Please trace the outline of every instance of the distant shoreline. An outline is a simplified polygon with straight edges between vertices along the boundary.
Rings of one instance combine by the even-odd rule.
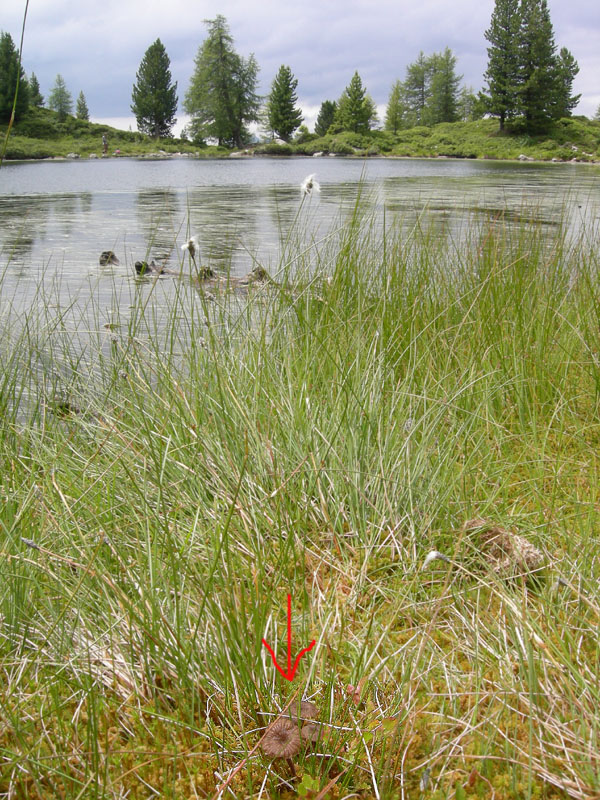
[[[385,154],[370,155],[358,154],[338,154],[334,153],[317,156],[298,153],[287,155],[276,155],[261,153],[248,153],[240,154],[235,151],[227,155],[223,154],[198,155],[190,153],[122,154],[107,156],[48,156],[36,158],[5,158],[3,163],[42,163],[49,162],[72,163],[76,162],[87,163],[98,161],[134,160],[138,161],[205,160],[234,160],[243,161],[255,159],[279,161],[285,161],[290,159],[317,160],[334,158],[338,159],[367,161],[374,160],[398,160],[457,161],[492,161],[497,163],[563,165],[575,165],[600,166],[600,160],[568,159],[543,159],[532,157],[525,159],[505,157],[503,158],[491,155],[477,156],[429,155],[407,155]]]
[[[501,131],[495,118],[464,122],[442,123],[431,127],[419,126],[393,132],[375,129],[363,134],[345,130],[318,137],[308,133],[289,142],[274,140],[253,143],[233,149],[178,139],[151,139],[143,134],[115,130],[74,119],[61,123],[47,110],[39,109],[35,113],[15,124],[7,141],[5,161],[88,160],[122,158],[126,157],[152,160],[176,158],[223,159],[312,157],[381,158],[423,158],[427,159],[517,161],[536,163],[600,163],[600,122],[579,117],[566,118],[555,123],[548,131],[534,135],[517,129]],[[107,138],[107,154],[103,153],[102,135]]]

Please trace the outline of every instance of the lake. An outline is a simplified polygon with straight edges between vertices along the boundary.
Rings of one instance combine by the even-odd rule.
[[[118,158],[96,160],[5,163],[0,172],[0,272],[3,276],[2,298],[22,306],[37,295],[40,285],[52,286],[62,303],[94,288],[101,303],[114,297],[115,286],[134,284],[134,261],[155,258],[178,268],[182,259],[181,246],[192,233],[200,239],[202,262],[243,275],[257,262],[275,270],[288,237],[317,241],[324,239],[356,202],[360,186],[362,205],[372,212],[377,225],[412,227],[416,221],[460,236],[476,220],[500,218],[508,225],[523,225],[532,220],[553,229],[562,219],[575,233],[584,225],[596,224],[600,213],[600,170],[586,165],[523,163],[435,159],[259,158],[205,160],[174,157],[162,160]],[[322,192],[303,199],[299,188],[303,179],[314,171]],[[120,266],[101,267],[98,262],[99,252],[111,249],[121,258]]]

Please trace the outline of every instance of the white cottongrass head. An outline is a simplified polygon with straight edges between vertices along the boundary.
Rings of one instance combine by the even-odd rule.
[[[435,550],[431,550],[428,554],[425,559],[422,566],[422,570],[426,569],[430,563],[436,560],[441,560],[447,563],[451,563],[450,562],[449,558],[440,552]]]
[[[313,192],[320,192],[320,187],[319,183],[315,179],[315,172],[305,178],[301,185],[301,191],[303,195],[309,195]]]
[[[188,251],[191,257],[193,258],[199,249],[199,242],[197,236],[191,236],[188,240],[182,247],[182,251]]]

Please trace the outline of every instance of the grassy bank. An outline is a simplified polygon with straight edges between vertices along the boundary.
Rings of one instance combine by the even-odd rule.
[[[155,140],[144,134],[116,129],[109,126],[92,123],[69,116],[61,123],[56,112],[44,108],[36,109],[32,108],[13,126],[7,143],[6,158],[10,160],[66,157],[73,153],[82,158],[101,157],[103,153],[102,135],[106,135],[108,143],[108,155],[137,156],[180,153],[187,153],[198,156],[221,155],[227,154],[226,149],[214,147],[198,147],[185,140],[175,138]],[[0,125],[0,142],[4,145],[7,125]]]
[[[389,234],[383,243],[357,211],[335,237],[317,247],[289,241],[278,279],[283,285],[240,301],[225,295],[210,301],[182,281],[165,329],[156,329],[152,299],[159,286],[147,282],[134,293],[129,320],[88,333],[42,293],[30,311],[17,315],[3,309],[0,382],[2,489],[0,567],[0,797],[209,798],[228,780],[226,797],[497,798],[594,798],[600,793],[598,583],[600,341],[597,230],[570,244],[564,233],[516,232],[497,222],[452,245],[417,228],[401,239]],[[539,580],[504,580],[493,572],[462,524],[480,516],[520,533],[544,551],[549,566]],[[289,700],[309,697],[317,706],[324,739],[288,760],[268,760],[257,746],[266,727]],[[287,593],[293,597],[293,653],[316,639],[292,684],[279,677],[261,641],[264,636],[285,663]],[[433,547],[452,559],[423,565]]]
[[[400,131],[395,135],[382,131],[372,131],[367,135],[345,132],[318,137],[311,134],[299,138],[289,144],[273,143],[253,145],[246,150],[248,154],[277,156],[312,155],[316,153],[361,157],[384,156],[517,159],[522,155],[534,160],[600,162],[600,122],[579,117],[561,120],[546,134],[534,136],[515,129],[500,134],[497,120],[488,119],[470,122],[445,123],[430,127],[418,127]],[[229,155],[229,150],[212,146],[200,147],[182,139],[163,139],[156,141],[140,133],[123,131],[70,118],[60,124],[55,113],[46,109],[32,109],[13,129],[9,140],[6,157],[10,159],[65,157],[73,153],[82,158],[102,155],[102,133],[106,134],[109,142],[109,155],[138,156],[163,154],[184,153],[200,157],[221,157]],[[6,128],[0,127],[0,139],[4,138]]]
[[[401,131],[395,135],[382,131],[373,131],[367,136],[345,132],[328,135],[319,139],[293,145],[294,152],[310,155],[318,151],[347,155],[390,155],[412,157],[488,158],[497,159],[517,159],[522,155],[534,160],[551,160],[568,161],[574,159],[585,162],[600,161],[600,123],[582,117],[560,120],[544,135],[530,135],[516,128],[500,133],[497,120],[487,119],[469,122],[442,123],[431,127],[416,127]],[[277,146],[269,145],[265,150],[275,153]]]

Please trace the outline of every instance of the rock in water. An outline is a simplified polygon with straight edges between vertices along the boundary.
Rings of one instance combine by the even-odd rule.
[[[99,260],[99,264],[103,266],[110,265],[117,265],[121,264],[114,252],[109,250],[110,251],[103,251],[100,255]]]

